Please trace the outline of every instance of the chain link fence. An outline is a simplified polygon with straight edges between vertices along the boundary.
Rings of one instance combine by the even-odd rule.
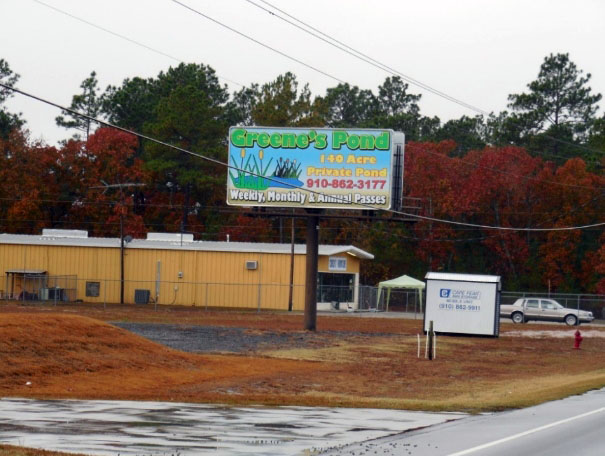
[[[522,292],[513,292],[503,291],[501,297],[501,304],[513,304],[518,298],[532,297],[553,299],[565,307],[573,309],[579,309],[592,312],[596,319],[605,319],[605,295],[591,294],[558,293]]]
[[[291,299],[294,310],[304,309],[305,286],[300,284],[252,283],[205,283],[178,281],[127,281],[123,282],[123,299],[125,304],[156,305],[182,305],[209,308],[234,308],[264,310],[287,310]],[[0,299],[21,301],[31,303],[39,302],[46,303],[80,302],[97,303],[105,305],[119,303],[122,290],[121,280],[89,279],[79,279],[74,275],[64,276],[24,275],[18,293],[4,293]],[[357,287],[320,285],[318,291],[318,310],[377,312],[402,312],[421,317],[425,306],[425,295],[421,299],[417,290],[391,289],[388,304],[386,291],[378,294],[378,287],[362,285]],[[588,294],[520,292],[502,291],[501,304],[513,304],[518,298],[531,297],[546,297],[555,300],[566,307],[591,311],[596,319],[605,319],[605,295]]]
[[[64,302],[74,302],[77,298],[77,289],[78,281],[76,275],[53,276],[49,276],[45,274],[24,274],[18,278],[19,286],[19,291],[6,292],[3,299],[12,299],[20,301],[41,301]]]

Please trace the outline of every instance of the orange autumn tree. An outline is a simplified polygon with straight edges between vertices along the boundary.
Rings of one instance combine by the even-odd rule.
[[[462,157],[452,157],[453,143],[443,142],[438,144],[410,143],[406,149],[405,187],[406,195],[430,200],[434,217],[478,226],[451,225],[435,221],[421,220],[414,225],[416,240],[402,240],[416,252],[416,258],[425,263],[428,270],[444,270],[453,272],[490,273],[502,276],[509,289],[538,289],[550,285],[560,291],[583,290],[592,292],[603,289],[602,228],[541,232],[517,230],[494,230],[486,227],[537,228],[579,226],[602,222],[601,214],[605,213],[603,190],[605,186],[602,176],[589,172],[581,159],[572,159],[558,169],[553,163],[529,156],[524,149],[513,147],[492,147],[470,152]]]
[[[124,232],[134,237],[142,237],[147,232],[142,215],[135,212],[138,192],[145,191],[145,187],[151,183],[151,173],[145,170],[142,161],[136,157],[138,142],[137,138],[129,134],[111,128],[100,128],[86,142],[70,140],[61,150],[61,163],[65,174],[64,191],[72,202],[66,216],[71,222],[83,226],[87,226],[90,233],[96,236],[115,236],[119,234],[121,216],[124,222]],[[118,187],[124,184],[135,184],[144,186],[128,186]],[[112,188],[104,188],[105,184],[117,186]]]
[[[601,294],[605,294],[605,232],[600,236],[599,241],[601,245],[597,252],[595,252],[591,259],[592,261],[585,263],[586,266],[588,266],[588,270],[596,276],[595,279],[594,292]]]
[[[471,170],[467,180],[460,190],[460,198],[468,202],[467,217],[473,224],[506,228],[530,228],[532,224],[532,209],[535,199],[535,185],[537,181],[536,175],[542,167],[542,161],[538,158],[532,157],[523,149],[516,147],[488,147],[480,151],[471,151],[461,159]],[[517,282],[529,273],[530,237],[526,232],[513,230],[481,228],[477,231],[479,241],[488,254],[489,261],[485,264],[486,272],[494,273],[505,276],[511,281]]]
[[[14,130],[7,139],[0,139],[0,227],[3,232],[15,233],[36,234],[40,232],[42,228],[49,226],[59,218],[58,210],[55,204],[59,197],[59,188],[61,177],[59,159],[59,154],[56,148],[47,146],[37,142],[30,141],[26,132],[18,130]]]
[[[605,212],[605,200],[603,193],[605,186],[605,177],[589,172],[584,161],[578,157],[569,160],[559,168],[549,167],[544,169],[541,177],[547,182],[540,187],[541,195],[537,211],[540,215],[542,226],[564,227],[589,225],[600,222]],[[589,229],[556,231],[547,232],[538,250],[543,285],[550,285],[554,290],[571,291],[580,287],[595,292],[600,268],[598,251],[602,250],[603,230],[602,226]]]
[[[252,217],[241,214],[227,218],[228,223],[222,226],[218,234],[218,240],[226,240],[228,235],[230,241],[245,242],[275,242],[275,239],[271,239],[271,221],[265,217]]]
[[[468,201],[460,199],[460,190],[467,178],[469,172],[458,159],[451,157],[457,146],[454,141],[443,141],[437,144],[433,143],[410,143],[406,146],[404,183],[406,196],[423,200],[423,211],[421,215],[450,220],[458,218],[468,210]],[[430,270],[440,270],[449,269],[456,259],[456,253],[453,242],[460,237],[460,233],[454,225],[439,223],[420,219],[413,227],[413,232],[417,239],[415,250],[417,256],[426,263]]]

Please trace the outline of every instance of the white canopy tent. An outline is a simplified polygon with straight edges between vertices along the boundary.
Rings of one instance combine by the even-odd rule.
[[[391,292],[392,288],[403,289],[412,289],[417,290],[419,294],[420,309],[422,313],[422,292],[425,288],[425,283],[412,277],[404,275],[397,278],[385,281],[379,283],[377,298],[377,306],[380,301],[383,289],[386,289],[386,310],[388,310]]]

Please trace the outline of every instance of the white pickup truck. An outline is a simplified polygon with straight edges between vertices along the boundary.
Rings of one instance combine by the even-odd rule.
[[[563,322],[571,326],[579,324],[581,322],[590,322],[594,320],[592,312],[569,308],[566,308],[557,302],[551,299],[539,298],[520,298],[511,305],[501,305],[500,310],[500,316],[506,318],[511,318],[514,323],[524,323],[532,320],[541,321],[554,321]]]

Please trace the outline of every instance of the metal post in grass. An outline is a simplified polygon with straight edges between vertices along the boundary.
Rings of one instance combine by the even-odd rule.
[[[427,336],[428,338],[428,359],[431,360],[433,359],[434,341],[434,337],[433,322],[432,319],[429,323],[429,328]]]

